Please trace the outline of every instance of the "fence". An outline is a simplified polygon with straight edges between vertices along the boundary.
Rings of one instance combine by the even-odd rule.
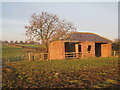
[[[120,51],[112,51],[112,54],[113,56],[120,55]]]
[[[8,57],[2,58],[2,62],[4,63],[11,62],[21,61],[25,60],[34,61],[44,60],[48,60],[48,53],[32,52],[28,52],[23,55],[21,56]],[[80,57],[82,57],[82,53],[80,52],[67,52],[64,54],[66,59],[82,58]],[[113,56],[120,55],[120,52],[118,51],[112,51],[112,54]]]
[[[28,53],[24,55],[19,57],[20,56],[16,57],[18,56],[14,57],[6,58],[2,58],[2,62],[5,63],[11,62],[22,61],[26,61],[24,60],[28,61],[26,60],[33,61],[46,60],[48,60],[48,53]]]
[[[29,52],[26,57],[29,57],[27,59],[30,61],[34,61],[37,60],[35,61],[40,60],[48,60],[48,53],[33,53]]]
[[[22,56],[8,57],[2,58],[2,63],[6,63],[11,62],[21,61],[25,60],[25,56],[24,55]]]
[[[65,58],[69,59],[70,58],[81,58],[82,54],[81,52],[66,52],[65,54]]]

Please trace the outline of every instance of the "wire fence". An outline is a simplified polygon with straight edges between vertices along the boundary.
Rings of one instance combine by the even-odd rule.
[[[21,56],[7,57],[7,56],[3,58],[2,59],[2,63],[14,62],[21,61],[35,61],[48,60],[48,53],[44,53],[32,52],[28,52],[30,53],[25,53],[25,54]]]
[[[120,55],[120,51],[112,51],[112,56],[115,56]]]
[[[20,56],[20,55],[12,57],[7,57],[7,56],[3,58],[1,58],[3,64],[4,63],[13,62],[22,61],[26,61],[24,60],[29,61],[35,61],[44,60],[48,60],[49,59],[48,55],[49,57],[48,53],[44,53],[32,52],[28,52],[24,53],[24,54]],[[75,58],[81,58],[82,54],[81,52],[75,53],[77,52],[66,52],[65,54],[65,58],[68,59],[69,59],[72,58],[70,59]],[[120,55],[120,51],[112,51],[112,56],[115,56]]]
[[[2,58],[2,63],[14,62],[21,61],[25,60],[25,56],[17,56],[13,57],[8,57]]]

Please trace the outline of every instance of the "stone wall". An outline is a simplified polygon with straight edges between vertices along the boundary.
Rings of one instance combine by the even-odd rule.
[[[112,47],[111,43],[107,43],[109,44],[102,44],[101,47],[101,57],[107,57],[111,56]]]
[[[79,43],[76,43],[74,49],[75,47],[75,52],[78,53],[80,50],[81,52],[82,53],[81,58],[83,58],[96,57],[96,53],[98,50],[98,54],[101,54],[97,57],[107,57],[111,56],[111,49],[112,51],[111,43],[105,43],[107,44],[100,43],[96,43],[99,44],[98,47],[97,45],[95,49],[96,42],[95,44],[95,42],[85,41],[83,41]],[[49,49],[49,57],[48,55],[49,59],[65,59],[65,43],[62,41],[55,41],[51,43],[50,42]],[[81,45],[81,49],[79,50],[79,45]],[[99,49],[96,50],[97,47]]]
[[[83,41],[85,42],[81,42],[80,44],[81,46],[82,58],[93,57],[95,57],[95,43],[93,42]],[[87,46],[91,46],[90,51],[88,51],[88,49],[89,47]]]
[[[55,41],[49,44],[49,59],[64,59],[66,57],[64,55],[65,51],[64,46],[64,42],[60,41]]]

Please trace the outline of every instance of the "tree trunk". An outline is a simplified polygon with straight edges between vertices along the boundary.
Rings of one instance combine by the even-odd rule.
[[[49,47],[48,49],[49,45],[48,43],[45,44],[46,48],[46,53],[50,52],[49,51]]]

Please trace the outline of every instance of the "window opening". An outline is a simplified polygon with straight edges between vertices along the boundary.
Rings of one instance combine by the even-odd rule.
[[[88,45],[88,51],[90,54],[91,49],[91,45]]]

